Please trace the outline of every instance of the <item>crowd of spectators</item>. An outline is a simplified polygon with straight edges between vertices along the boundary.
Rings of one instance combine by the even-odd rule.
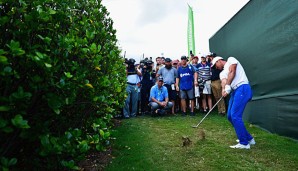
[[[207,55],[201,55],[200,57],[192,55],[189,57],[185,56],[181,56],[180,60],[162,57],[157,57],[154,63],[151,57],[141,60],[139,64],[136,64],[134,59],[126,59],[125,63],[127,68],[127,86],[126,90],[128,95],[123,110],[123,114],[124,118],[134,117],[138,115],[150,115],[154,116],[167,114],[170,115],[175,115],[179,113],[184,116],[187,115],[195,116],[196,113],[207,113],[212,108],[213,104],[220,99],[222,90],[219,75],[220,71],[211,67],[211,61],[217,55],[214,53],[210,53]],[[221,100],[218,104],[218,113],[224,117],[226,113],[226,109],[224,100]]]

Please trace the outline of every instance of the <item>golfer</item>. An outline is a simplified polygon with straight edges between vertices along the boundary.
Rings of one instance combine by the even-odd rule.
[[[234,128],[238,138],[238,144],[231,146],[231,148],[244,149],[250,149],[250,145],[254,145],[256,143],[253,137],[249,133],[246,129],[243,120],[242,121],[243,112],[247,103],[251,100],[252,96],[252,91],[248,79],[242,66],[238,60],[233,57],[229,57],[226,62],[222,57],[216,56],[212,61],[212,67],[216,67],[216,69],[223,70],[221,74],[220,73],[221,80],[226,79],[226,83],[222,92],[222,96],[225,97],[230,93],[230,99],[228,109],[228,114],[227,112],[228,119],[232,124]]]

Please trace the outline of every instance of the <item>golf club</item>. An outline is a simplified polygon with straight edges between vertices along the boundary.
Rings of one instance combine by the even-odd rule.
[[[210,112],[211,114],[211,112],[215,107],[223,98],[223,95],[214,105],[209,111],[202,119],[197,125],[191,127],[196,128],[197,128],[209,114]]]

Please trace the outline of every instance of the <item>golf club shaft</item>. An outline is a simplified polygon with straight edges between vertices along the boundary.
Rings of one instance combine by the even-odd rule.
[[[223,98],[223,95],[214,105],[209,111],[202,119],[195,127],[198,127],[209,114],[210,112],[211,114],[211,112]]]

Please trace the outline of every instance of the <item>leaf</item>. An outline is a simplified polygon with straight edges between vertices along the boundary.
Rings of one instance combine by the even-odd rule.
[[[7,120],[5,120],[1,118],[0,119],[0,128],[1,128],[5,127],[8,123]]]
[[[4,166],[8,167],[8,159],[5,157],[1,157],[1,164]]]
[[[3,56],[0,56],[0,63],[6,64],[7,62],[7,57]]]
[[[103,130],[101,129],[100,128],[100,133],[101,137],[104,137],[104,133],[105,134]]]
[[[87,152],[90,148],[86,140],[85,140],[81,142],[80,141],[79,147],[81,152]]]
[[[52,14],[56,14],[56,11],[52,9],[49,9],[49,14],[54,15]]]
[[[97,53],[97,47],[95,43],[92,43],[91,48],[90,46],[90,50],[94,53]]]
[[[51,44],[50,43],[52,39],[48,37],[45,37],[44,40],[47,44]]]
[[[28,92],[24,92],[23,87],[19,87],[17,92],[15,92],[11,94],[10,98],[21,99],[27,99],[25,100],[31,99],[29,98],[33,95],[32,94]]]
[[[1,128],[2,131],[6,133],[10,133],[14,131],[13,128],[9,127],[8,127]]]
[[[76,128],[72,131],[73,136],[76,137],[80,137],[82,135],[82,131],[80,129]]]
[[[7,106],[0,106],[0,110],[1,112],[8,111],[11,109]]]
[[[99,67],[95,67],[96,70],[100,71],[102,69]]]
[[[68,78],[72,78],[74,76],[69,72],[64,72],[64,75]]]
[[[49,107],[53,109],[53,110],[56,114],[60,114],[60,107],[63,106],[63,102],[64,102],[60,97],[54,94],[50,93],[46,96],[48,96],[47,98]]]
[[[47,68],[51,68],[53,66],[51,64],[45,63],[44,63]]]
[[[37,36],[42,40],[44,40],[44,37],[38,34]]]
[[[101,151],[104,149],[103,145],[99,144],[96,145],[96,150]]]
[[[45,58],[44,57],[44,54],[43,54],[39,52],[35,52],[37,56],[41,59]]]
[[[15,158],[13,158],[9,160],[8,165],[11,166],[15,165],[17,163],[17,159]]]
[[[72,134],[69,132],[65,132],[66,137],[67,139],[71,139],[72,138]]]
[[[49,136],[50,135],[42,135],[44,136],[40,136],[40,140],[42,145],[45,147],[46,147],[50,145]]]
[[[90,39],[93,39],[94,37],[94,31],[92,31],[86,30],[86,37]]]
[[[110,132],[105,132],[103,138],[106,139],[110,137]]]
[[[4,72],[10,73],[12,70],[12,68],[8,66],[7,65],[4,69]]]
[[[26,53],[25,52],[21,47],[20,49],[20,43],[16,41],[12,40],[11,39],[10,44],[6,44],[6,46],[10,48],[11,51],[13,56],[20,56]]]
[[[59,115],[60,114],[60,110],[58,109],[53,109],[55,113]]]
[[[23,120],[23,117],[22,116],[18,114],[19,115],[17,115],[12,119],[11,120],[12,124],[17,127],[20,128],[30,128],[29,124],[28,126],[28,121],[27,120]]]
[[[84,85],[90,88],[95,88],[91,85],[93,84],[88,84],[90,83]]]

